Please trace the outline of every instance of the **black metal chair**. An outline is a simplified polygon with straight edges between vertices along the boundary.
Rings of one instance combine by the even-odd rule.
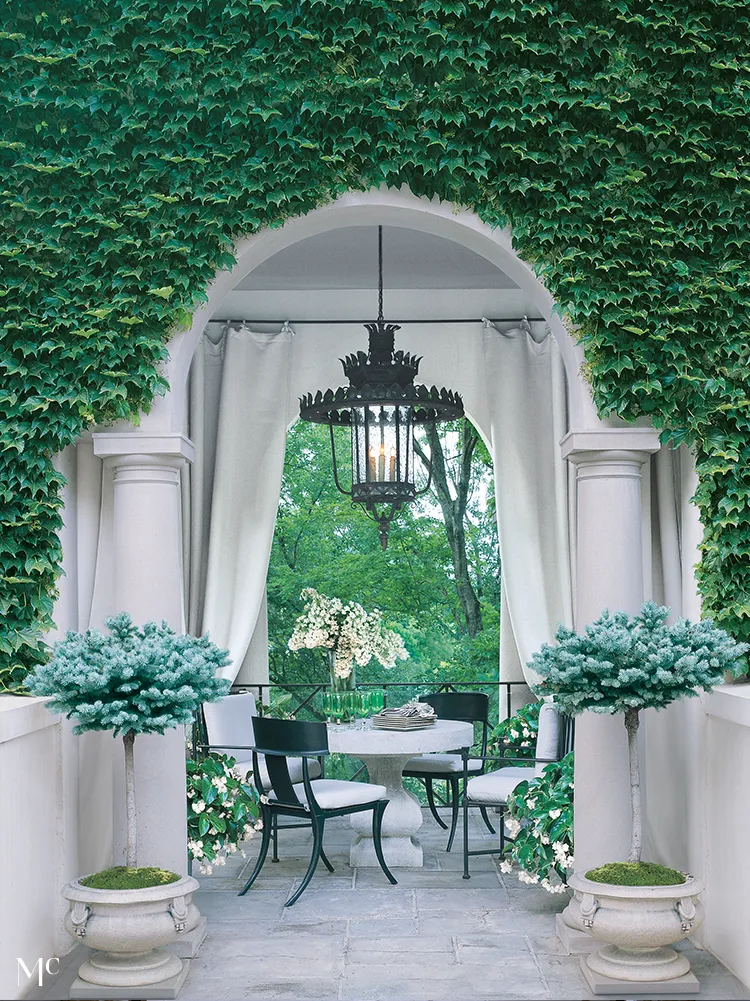
[[[417,778],[424,782],[429,808],[437,823],[444,829],[449,829],[437,812],[433,781],[446,781],[446,805],[450,805],[452,813],[449,838],[446,850],[451,850],[456,832],[460,802],[460,783],[464,773],[464,764],[461,752],[424,754],[411,759],[404,769],[404,775]],[[442,692],[422,697],[420,700],[433,706],[438,718],[476,723],[480,723],[482,727],[481,748],[481,758],[471,758],[467,769],[472,775],[481,774],[484,769],[483,757],[487,754],[489,698],[485,693],[470,693]],[[490,833],[496,833],[485,810],[481,808],[482,817]]]
[[[382,851],[381,832],[383,814],[388,803],[385,786],[351,781],[310,778],[309,761],[329,754],[326,723],[281,720],[258,717],[254,721],[253,773],[261,799],[261,812],[263,831],[259,854],[253,871],[239,895],[244,896],[259,875],[266,859],[274,825],[279,815],[302,818],[312,824],[313,844],[309,865],[300,885],[285,903],[287,907],[295,903],[310,883],[320,858],[330,872],[334,870],[323,849],[324,826],[327,819],[371,810],[373,814],[373,839],[376,856],[382,870],[392,885],[398,882],[387,867]],[[294,783],[290,777],[289,758],[302,758],[302,782]],[[257,759],[260,754],[264,755],[271,788],[264,787]]]
[[[505,849],[505,815],[508,799],[517,785],[526,780],[530,781],[540,776],[545,766],[558,761],[573,749],[574,739],[574,720],[561,713],[554,704],[546,702],[541,706],[534,758],[502,758],[502,767],[488,773],[472,774],[470,764],[475,761],[499,760],[500,754],[472,756],[469,751],[463,751],[464,779],[462,802],[463,808],[463,837],[464,879],[469,879],[469,857],[490,854],[502,854]],[[500,834],[498,847],[470,850],[468,844],[468,812],[471,807],[478,807],[483,813],[487,806],[498,809]]]

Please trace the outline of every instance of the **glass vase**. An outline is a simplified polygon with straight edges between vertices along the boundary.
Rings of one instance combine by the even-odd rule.
[[[335,654],[332,650],[327,652],[329,665],[331,684],[331,692],[340,698],[340,706],[336,714],[338,722],[349,723],[356,718],[356,686],[355,665],[346,677],[338,676],[335,671]]]

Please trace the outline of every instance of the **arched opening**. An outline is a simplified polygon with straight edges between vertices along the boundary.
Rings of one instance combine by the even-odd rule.
[[[265,481],[280,481],[285,429],[298,412],[297,400],[304,392],[341,383],[339,358],[366,345],[362,323],[375,316],[377,267],[376,203],[342,210],[339,226],[322,225],[310,236],[311,219],[297,220],[302,239],[269,244],[275,253],[260,257],[252,245],[244,257],[257,262],[252,271],[238,265],[242,278],[216,303],[199,346],[192,379],[189,433],[198,450],[196,465],[203,483],[193,490],[193,507],[202,506],[201,516],[190,521],[200,538],[191,548],[188,582],[190,631],[207,631],[230,648],[235,663],[232,680],[265,684],[268,680],[265,580],[278,498],[264,492],[259,505],[245,505],[244,525],[265,523],[263,544],[256,535],[242,558],[233,547],[243,528],[224,530],[247,500],[241,472],[243,464],[248,485],[262,466]],[[386,315],[402,324],[397,344],[423,358],[420,382],[453,387],[462,394],[490,463],[500,448],[507,464],[496,502],[506,508],[520,498],[522,507],[505,539],[508,566],[524,564],[509,577],[508,593],[519,592],[502,607],[506,623],[501,680],[519,684],[524,680],[523,665],[540,642],[551,637],[558,621],[572,622],[567,468],[556,448],[568,425],[568,398],[563,359],[542,308],[547,305],[541,289],[502,247],[492,260],[478,252],[479,241],[466,237],[456,223],[426,226],[411,203],[400,194],[401,213],[386,205],[380,208],[392,222],[384,226]],[[274,454],[268,453],[270,434],[256,434],[258,450],[251,449],[254,415],[262,422],[274,420]],[[503,692],[502,715],[529,695],[519,686],[517,697]],[[246,561],[254,586],[234,568],[226,570],[234,558]],[[221,480],[230,496],[219,503],[219,516],[211,509]],[[521,609],[530,586],[536,589],[534,614]],[[216,455],[232,469],[229,475],[215,474]],[[225,541],[214,546],[207,527],[215,525]],[[548,492],[563,510],[551,513]],[[493,382],[493,365],[505,390]],[[202,449],[214,450],[205,464]],[[277,350],[272,368],[263,368]]]

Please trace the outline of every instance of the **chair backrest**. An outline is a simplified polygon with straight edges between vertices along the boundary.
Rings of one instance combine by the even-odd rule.
[[[309,786],[307,775],[307,758],[329,754],[326,723],[320,722],[311,722],[275,719],[266,717],[257,717],[254,721],[255,743],[253,758],[255,764],[259,755],[263,754],[269,778],[276,801],[297,807],[302,805],[294,790],[287,762],[287,757],[302,757],[305,786]],[[254,766],[257,787],[261,793],[265,792],[258,767]],[[308,790],[308,801],[314,800]]]
[[[441,692],[425,696],[421,700],[433,706],[439,719],[462,721],[473,723],[478,722],[482,724],[481,754],[485,755],[487,751],[487,746],[489,723],[489,696],[482,693],[471,692],[467,693]]]
[[[255,696],[251,693],[229,694],[218,701],[203,704],[203,713],[208,741],[213,750],[243,759],[249,759],[250,751],[238,752],[233,748],[252,747],[255,743],[253,716],[257,718],[257,710]]]
[[[437,693],[424,696],[420,700],[433,706],[438,717],[442,719],[459,721],[488,723],[489,698],[485,693]]]
[[[554,704],[550,702],[544,702],[540,708],[539,720],[535,751],[535,758],[543,760],[535,765],[535,774],[540,776],[544,768],[549,761],[561,759],[562,741],[564,734],[562,723],[563,718]]]

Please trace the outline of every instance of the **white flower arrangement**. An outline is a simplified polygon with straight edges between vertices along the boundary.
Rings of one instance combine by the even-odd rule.
[[[349,677],[355,665],[364,666],[373,658],[386,668],[393,668],[398,660],[409,656],[399,635],[383,626],[382,615],[378,609],[368,613],[360,604],[327,597],[308,587],[301,592],[301,597],[305,604],[305,610],[297,619],[288,644],[290,650],[323,648],[333,652],[334,674],[341,679]]]

